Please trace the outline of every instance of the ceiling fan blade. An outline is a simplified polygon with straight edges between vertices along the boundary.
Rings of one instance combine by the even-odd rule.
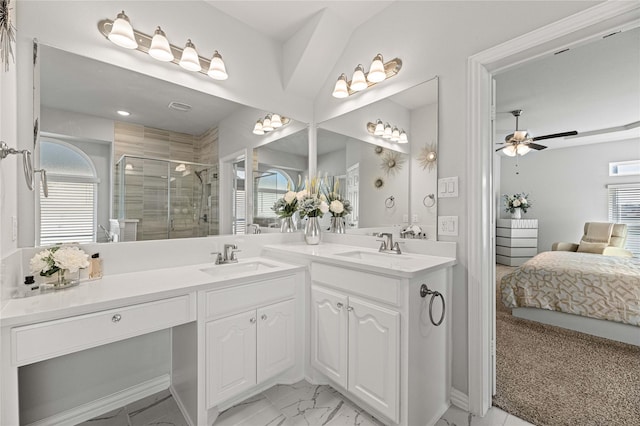
[[[545,135],[532,138],[533,141],[543,140],[561,137],[570,136],[574,136],[578,134],[578,132],[576,131],[567,131],[569,132],[564,132],[560,133],[552,134]]]
[[[532,149],[537,150],[542,150],[548,147],[534,143],[529,143],[525,145]]]

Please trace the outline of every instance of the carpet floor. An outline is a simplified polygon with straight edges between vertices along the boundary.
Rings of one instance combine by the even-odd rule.
[[[502,276],[514,268],[499,266],[497,270],[498,290],[496,327],[497,377],[497,393],[493,399],[493,405],[509,413],[540,426],[640,426],[640,347],[625,344],[557,327],[542,324],[513,317],[510,311],[502,305],[499,295],[499,283]]]

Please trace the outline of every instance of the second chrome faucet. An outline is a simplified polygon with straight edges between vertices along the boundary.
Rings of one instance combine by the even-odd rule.
[[[232,244],[224,244],[224,248],[222,253],[218,252],[213,252],[212,254],[216,255],[215,265],[220,264],[235,263],[239,262],[235,254],[240,251],[237,246],[238,245]]]
[[[381,233],[378,235],[384,239],[377,241],[381,241],[381,246],[380,244],[379,252],[385,252],[390,253],[401,254],[402,253],[398,242],[393,243],[393,235],[390,233]]]

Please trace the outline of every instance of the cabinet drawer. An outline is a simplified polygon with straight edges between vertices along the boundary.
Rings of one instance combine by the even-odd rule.
[[[195,294],[192,294],[104,311],[14,328],[11,330],[14,364],[23,365],[109,343],[171,327],[195,320]]]
[[[214,290],[206,292],[206,315],[207,319],[229,315],[237,313],[263,305],[287,299],[293,298],[296,292],[294,275],[265,280],[222,290]]]
[[[401,299],[401,281],[395,278],[339,267],[313,262],[311,268],[311,275],[312,281],[326,285],[377,300],[399,306]]]

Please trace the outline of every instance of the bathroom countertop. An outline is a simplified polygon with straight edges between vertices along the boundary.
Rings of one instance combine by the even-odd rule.
[[[414,253],[406,253],[398,254],[386,252],[380,252],[376,249],[331,243],[321,243],[317,245],[308,245],[304,243],[270,244],[264,247],[264,253],[270,253],[279,254],[279,258],[285,256],[293,256],[323,263],[358,269],[365,271],[390,275],[397,277],[412,278],[426,272],[455,265],[457,260],[451,257],[437,256]]]
[[[62,318],[182,295],[201,290],[215,290],[274,277],[304,269],[304,267],[289,264],[276,260],[260,257],[241,259],[237,265],[258,262],[269,264],[273,266],[259,271],[240,271],[227,274],[221,273],[213,276],[201,270],[215,268],[221,271],[228,265],[216,265],[210,263],[109,275],[98,280],[82,282],[77,286],[24,298],[10,299],[0,313],[0,326],[16,326]]]

